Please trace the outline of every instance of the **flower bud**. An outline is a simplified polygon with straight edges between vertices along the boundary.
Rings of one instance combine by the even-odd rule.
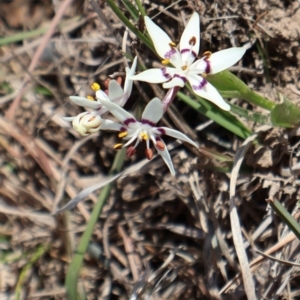
[[[102,123],[102,119],[99,115],[95,115],[88,112],[84,112],[75,117],[75,118],[72,123],[74,130],[78,132],[81,136],[86,136],[91,133],[95,133],[95,132],[99,131],[100,127]]]

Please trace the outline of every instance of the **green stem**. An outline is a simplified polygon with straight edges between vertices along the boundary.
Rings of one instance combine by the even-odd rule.
[[[106,201],[110,194],[113,184],[112,182],[102,189],[97,202],[94,207],[91,215],[85,230],[68,269],[65,282],[68,299],[77,300],[77,283],[80,271],[84,256],[86,252],[93,232],[94,227],[97,222],[102,211],[104,205]],[[111,175],[119,172],[123,165],[125,157],[125,149],[118,152],[114,160],[110,173]]]
[[[254,104],[263,108],[270,111],[276,106],[276,103],[271,101],[264,97],[260,95],[249,89],[248,92],[243,94],[243,99],[248,101],[250,103]]]

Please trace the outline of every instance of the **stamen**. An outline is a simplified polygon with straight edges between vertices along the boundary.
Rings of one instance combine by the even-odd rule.
[[[200,75],[204,78],[207,78],[207,74],[205,72]]]
[[[140,135],[140,139],[143,140],[147,141],[149,138],[148,134],[145,132],[141,132]]]
[[[180,68],[184,71],[187,69],[187,65],[185,65]]]
[[[172,42],[170,42],[169,45],[171,48],[175,48],[176,47],[176,43]]]
[[[127,136],[128,134],[128,132],[126,131],[122,131],[124,132],[120,132],[118,135],[119,138],[123,138]]]
[[[211,57],[212,53],[211,51],[205,51],[203,54],[204,58],[209,59]]]
[[[156,142],[156,148],[161,151],[163,151],[165,148],[165,146],[163,142],[159,140]]]
[[[98,83],[94,82],[91,86],[91,89],[96,92],[97,91],[101,89],[100,85]]]
[[[117,144],[115,144],[114,147],[115,150],[120,150],[122,148],[123,144],[119,143]]]
[[[95,101],[95,98],[93,96],[89,95],[86,97],[88,100]]]
[[[150,160],[153,158],[153,151],[149,148],[147,148],[145,152],[146,156],[147,159]]]
[[[135,147],[131,146],[127,148],[126,153],[127,157],[132,157],[136,152],[136,151]]]
[[[189,41],[189,45],[194,46],[196,43],[196,37],[193,36]]]
[[[170,59],[165,59],[160,62],[164,65],[168,65],[170,63]]]

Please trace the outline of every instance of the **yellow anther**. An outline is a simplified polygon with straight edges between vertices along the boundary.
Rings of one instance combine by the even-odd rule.
[[[183,71],[187,69],[187,65],[185,65],[181,67]]]
[[[172,42],[169,43],[169,44],[171,48],[175,48],[176,47],[176,43]]]
[[[97,91],[101,89],[100,85],[98,83],[94,82],[91,86],[91,89],[96,92]]]
[[[115,144],[114,147],[115,150],[120,150],[122,148],[123,144],[119,143],[117,144]]]
[[[140,139],[145,140],[145,141],[149,139],[149,137],[147,133],[145,131],[144,133],[140,133]]]
[[[128,134],[128,132],[126,131],[122,131],[124,132],[120,132],[118,136],[119,138],[123,138],[127,136]]]
[[[168,65],[170,63],[170,59],[165,59],[160,62],[164,65]]]
[[[207,76],[207,74],[205,72],[200,75],[204,78],[208,77]]]
[[[207,59],[209,59],[211,57],[212,53],[211,51],[205,51],[203,54],[203,56]]]
[[[89,95],[86,97],[88,100],[95,101],[95,98],[93,96]]]

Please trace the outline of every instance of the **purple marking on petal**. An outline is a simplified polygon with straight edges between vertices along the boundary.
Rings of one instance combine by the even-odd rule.
[[[176,51],[175,49],[172,49],[170,50],[167,52],[166,51],[165,58],[168,59],[177,52]]]
[[[134,118],[130,118],[125,120],[124,120],[123,124],[126,126],[127,126],[131,123],[136,123],[137,122]]]
[[[183,49],[179,52],[182,54],[188,52],[190,52],[190,49],[186,48],[184,49]],[[197,54],[193,51],[191,51],[191,53],[195,59],[197,56]]]
[[[187,82],[187,78],[183,76],[181,76],[177,74],[175,74],[174,77],[180,78],[185,84]]]
[[[200,85],[194,85],[192,86],[193,90],[199,90],[203,89],[203,87],[207,84],[207,80],[203,79],[199,84]]]
[[[204,62],[205,60],[206,64],[205,73],[208,74],[211,72],[211,68],[210,61],[205,59]]]
[[[157,129],[162,135],[165,135],[166,134],[164,129],[163,129],[159,127],[155,129]]]
[[[162,73],[165,78],[170,79],[172,78],[170,74],[168,72],[167,74],[167,69],[165,68],[161,68]]]
[[[146,124],[151,126],[154,127],[155,127],[156,123],[153,122],[147,119],[142,119],[141,122],[142,124]]]

